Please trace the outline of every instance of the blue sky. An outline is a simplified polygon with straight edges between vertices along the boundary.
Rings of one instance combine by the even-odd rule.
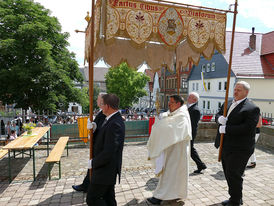
[[[52,11],[52,16],[56,16],[61,24],[63,32],[67,32],[71,34],[68,40],[70,44],[69,49],[72,52],[76,53],[76,58],[80,66],[82,66],[84,62],[84,43],[85,39],[83,33],[75,33],[75,29],[81,30],[85,30],[87,23],[84,19],[86,15],[87,11],[91,11],[91,0],[34,0],[34,2],[38,2],[48,9]],[[251,28],[255,26],[255,33],[265,33],[269,32],[274,31],[274,0],[238,0],[238,11],[236,25],[236,31],[251,32]],[[168,0],[170,1],[177,2],[194,5],[204,6],[208,7],[228,10],[230,4],[234,4],[236,0]],[[227,30],[232,30],[232,26],[233,14],[229,13],[227,16]]]

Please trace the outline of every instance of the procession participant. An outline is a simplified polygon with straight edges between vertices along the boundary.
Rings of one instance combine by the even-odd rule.
[[[87,128],[88,130],[93,129],[93,137],[95,137],[98,133],[99,132],[104,121],[106,117],[103,113],[102,108],[101,110],[102,104],[102,96],[106,94],[102,92],[98,94],[97,101],[97,105],[100,109],[100,111],[96,116],[93,122],[91,122],[88,118]],[[90,183],[89,174],[89,170],[88,168],[87,173],[82,183],[83,184],[76,185],[72,185],[72,188],[77,191],[82,192],[87,192]]]
[[[153,197],[146,199],[153,204],[160,204],[162,200],[186,199],[187,195],[189,168],[190,145],[191,135],[191,125],[190,118],[187,107],[184,105],[184,100],[178,95],[171,96],[168,105],[170,110],[161,115],[162,118],[154,123],[150,137],[147,145],[148,147],[148,153],[149,159],[154,160],[156,164],[155,174],[160,177],[156,189],[153,194]]]
[[[228,110],[226,118],[223,116],[224,110],[223,105],[220,110],[216,115],[215,119],[219,125],[217,136],[215,141],[215,145],[218,149],[220,141],[220,134],[224,133],[223,141],[223,145],[221,159],[223,169],[229,190],[228,191],[230,198],[222,202],[222,205],[231,206],[238,206],[243,204],[242,198],[243,180],[242,176],[243,176],[248,160],[254,151],[255,145],[255,131],[260,115],[260,109],[251,101],[247,97],[251,86],[246,81],[238,81],[235,86],[233,95],[234,97],[233,101],[228,102]]]
[[[200,175],[201,171],[206,169],[207,168],[205,164],[200,158],[198,153],[194,146],[194,141],[197,133],[198,123],[200,119],[201,114],[197,104],[198,104],[199,96],[199,94],[195,92],[191,92],[188,97],[187,102],[188,109],[191,121],[192,132],[191,149],[191,157],[196,164],[198,169],[193,172]]]

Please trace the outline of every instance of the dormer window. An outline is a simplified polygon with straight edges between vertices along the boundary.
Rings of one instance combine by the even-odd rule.
[[[210,63],[207,64],[207,70],[206,68],[207,72],[210,72]]]
[[[213,63],[212,61],[211,67],[211,71],[215,71],[215,66],[216,66],[214,61]]]
[[[204,63],[202,66],[202,72],[205,72],[206,68],[206,65]]]

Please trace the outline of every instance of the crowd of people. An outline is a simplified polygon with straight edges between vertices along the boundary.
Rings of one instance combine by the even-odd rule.
[[[194,92],[189,94],[186,105],[184,99],[178,95],[170,96],[168,104],[169,110],[156,117],[147,145],[148,151],[148,158],[155,163],[155,174],[159,179],[157,186],[152,196],[146,200],[152,204],[159,205],[164,200],[186,200],[188,192],[189,160],[190,156],[196,164],[198,169],[192,173],[199,174],[203,174],[203,170],[207,169],[206,165],[200,158],[197,151],[194,146],[198,123],[200,119],[200,112],[197,106],[199,98],[199,94]],[[93,130],[93,152],[92,157],[89,161],[87,174],[82,184],[72,186],[74,190],[79,191],[87,192],[87,204],[94,206],[113,206],[117,205],[115,198],[115,192],[116,177],[120,182],[123,144],[125,136],[125,130],[124,121],[121,115],[118,111],[119,99],[116,95],[110,94],[100,94],[97,103],[101,110],[93,122],[89,121],[87,128]],[[252,101],[247,98],[250,87],[248,82],[240,81],[235,84],[233,95],[233,101],[228,101],[226,112],[223,104],[215,118],[218,128],[215,143],[216,148],[220,147],[220,136],[223,135],[221,159],[224,174],[227,182],[230,198],[221,202],[222,205],[231,206],[238,206],[243,204],[242,189],[243,191],[243,175],[250,157],[254,154],[255,140],[256,128],[260,128],[260,110]],[[90,177],[90,171],[92,171],[91,180]],[[254,157],[252,160],[254,165]]]

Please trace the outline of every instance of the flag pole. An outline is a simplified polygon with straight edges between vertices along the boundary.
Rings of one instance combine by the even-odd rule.
[[[91,11],[91,28],[90,32],[91,32],[90,44],[89,63],[89,97],[90,101],[89,114],[89,118],[92,123],[93,120],[93,83],[94,67],[93,69],[94,61],[94,24],[95,14],[94,16],[95,7],[94,9],[95,0],[92,0]],[[91,161],[92,157],[93,137],[93,130],[92,128],[89,132],[90,138],[90,151],[89,158]],[[89,179],[91,183],[92,172],[92,169],[90,167],[89,172]]]
[[[227,115],[227,109],[228,97],[230,82],[231,71],[232,63],[233,50],[234,42],[235,27],[236,23],[236,16],[238,12],[237,11],[238,2],[239,1],[235,0],[234,8],[234,12],[233,25],[232,30],[231,45],[230,49],[229,64],[227,76],[227,85],[225,99],[223,116],[226,117]],[[218,160],[220,163],[221,159],[222,152],[223,146],[223,141],[224,135],[222,132],[220,139],[220,143],[219,152]]]

